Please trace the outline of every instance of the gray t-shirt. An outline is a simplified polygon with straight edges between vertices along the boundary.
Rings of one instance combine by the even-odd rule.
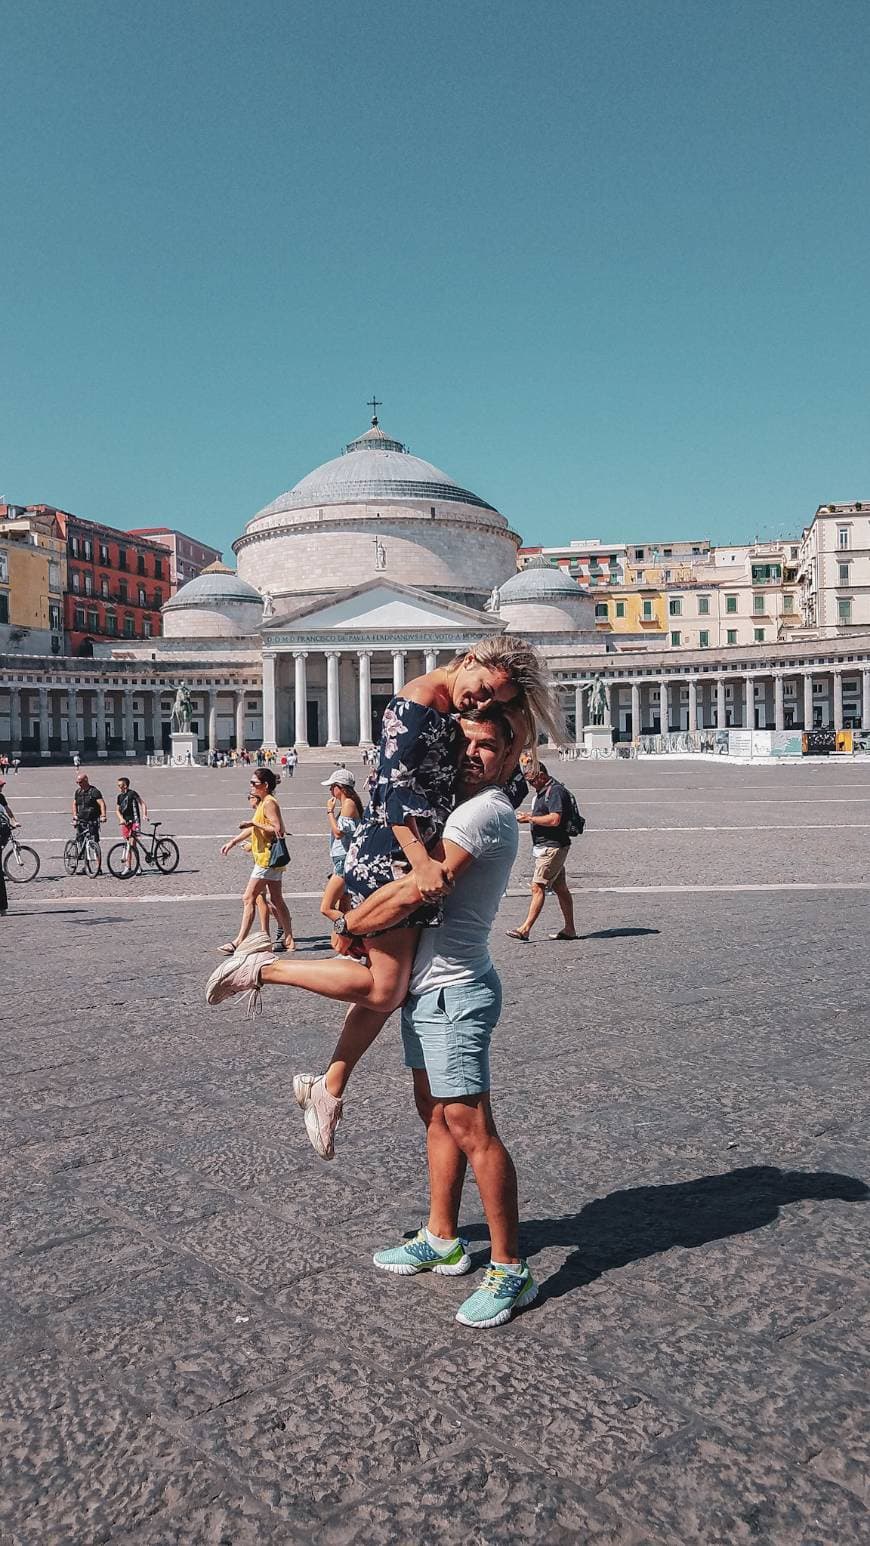
[[[460,804],[447,820],[443,836],[472,855],[472,862],[460,875],[453,890],[444,900],[442,926],[423,930],[412,971],[410,991],[416,995],[450,985],[478,980],[492,968],[488,945],[489,935],[518,851],[518,826],[513,806],[502,788],[489,788]]]

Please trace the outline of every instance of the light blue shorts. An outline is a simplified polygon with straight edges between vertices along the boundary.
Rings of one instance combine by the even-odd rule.
[[[407,999],[402,1012],[401,1025],[406,1067],[426,1070],[432,1096],[439,1100],[481,1094],[490,1090],[489,1048],[492,1032],[499,1018],[502,1000],[501,986],[496,970],[492,968],[485,976],[475,981],[435,989]]]

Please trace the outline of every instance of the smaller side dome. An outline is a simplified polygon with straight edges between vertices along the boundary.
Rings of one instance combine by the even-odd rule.
[[[264,602],[260,592],[221,562],[215,562],[185,584],[164,604],[162,611],[164,636],[178,638],[239,637],[259,632],[262,625]]]
[[[513,576],[500,587],[500,600],[507,602],[549,600],[564,596],[578,601],[583,594],[576,582],[564,571],[552,565],[543,557],[536,557],[522,570]]]

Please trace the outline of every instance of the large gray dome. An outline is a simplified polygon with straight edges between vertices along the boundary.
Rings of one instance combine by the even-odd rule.
[[[258,513],[256,518],[313,506],[360,502],[372,499],[381,501],[434,500],[469,504],[488,511],[494,508],[474,493],[462,488],[450,477],[432,464],[409,453],[402,443],[386,436],[376,423],[369,431],[349,443],[344,454],[319,466]]]

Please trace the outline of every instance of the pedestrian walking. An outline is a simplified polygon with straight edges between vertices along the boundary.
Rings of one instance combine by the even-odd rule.
[[[5,796],[5,779],[0,773],[0,917],[5,916],[8,910],[8,900],[5,873],[3,867],[3,850],[10,839],[13,830],[18,824],[13,812]]]
[[[527,942],[533,927],[543,909],[547,892],[552,891],[562,912],[563,928],[549,936],[555,941],[577,940],[572,897],[565,876],[565,867],[579,815],[573,797],[563,784],[553,777],[543,762],[525,768],[527,780],[535,791],[531,811],[518,813],[517,822],[530,826],[532,851],[535,862],[528,913],[518,928],[507,931],[510,938]]]
[[[275,844],[279,841],[285,846],[286,831],[280,807],[273,794],[279,780],[271,768],[253,772],[250,779],[251,795],[256,797],[256,804],[250,819],[240,823],[240,833],[222,846],[221,853],[224,857],[235,847],[249,842],[254,866],[243,896],[242,916],[236,937],[221,947],[221,953],[231,956],[240,951],[270,949],[268,933],[248,939],[258,898],[263,896],[270,913],[276,920],[282,932],[285,949],[295,950],[291,919],[282,894],[283,867],[276,864]]]
[[[347,854],[363,816],[363,804],[355,788],[355,777],[351,772],[336,770],[322,785],[330,790],[326,808],[330,832],[330,855],[333,871],[327,882],[321,901],[320,910],[322,915],[334,921],[340,916],[340,900],[345,890],[344,873]]]

